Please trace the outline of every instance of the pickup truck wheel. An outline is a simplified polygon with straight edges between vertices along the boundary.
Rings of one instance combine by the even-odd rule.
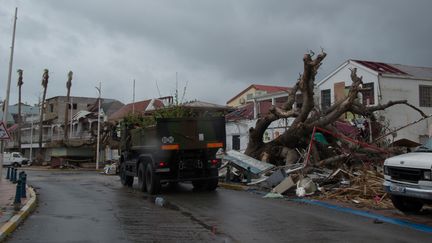
[[[149,193],[152,195],[159,193],[161,186],[160,179],[153,169],[153,167],[152,163],[147,163],[146,169],[145,172],[145,179],[147,191]]]
[[[124,163],[123,162],[120,166],[120,174],[119,172],[120,178],[122,185],[126,186],[131,187],[133,183],[133,179],[135,179],[131,176],[126,175],[126,167]]]
[[[147,190],[146,185],[146,181],[145,170],[144,163],[140,163],[138,167],[138,187],[140,191],[146,192]]]
[[[399,210],[403,212],[410,213],[416,213],[420,211],[423,206],[423,203],[420,201],[416,199],[407,197],[399,196],[395,195],[391,195],[391,200],[394,206]]]
[[[14,162],[13,165],[13,167],[20,167],[21,166],[18,162]]]

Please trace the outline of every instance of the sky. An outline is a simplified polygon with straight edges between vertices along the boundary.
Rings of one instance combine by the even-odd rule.
[[[302,56],[310,50],[317,53],[323,48],[328,55],[321,66],[317,78],[323,78],[348,59],[356,59],[419,66],[432,67],[432,1],[428,0],[325,0],[288,1],[284,0],[155,0],[151,1],[143,0],[76,0],[70,1],[48,0],[0,0],[0,98],[5,100],[15,7],[18,7],[18,14],[9,105],[18,101],[17,69],[24,69],[23,101],[34,105],[42,93],[41,78],[45,67],[50,73],[47,97],[66,95],[67,72],[73,71],[74,75],[71,92],[71,96],[98,97],[97,85],[102,84],[102,97],[116,99],[124,103],[131,103],[133,99],[133,81],[135,80],[135,101],[173,95],[178,90],[180,102],[199,100],[223,105],[230,99],[252,84],[292,86],[302,71]]]

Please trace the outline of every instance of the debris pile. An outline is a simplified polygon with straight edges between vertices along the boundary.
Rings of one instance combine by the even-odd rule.
[[[322,129],[315,129],[307,151],[302,152],[297,149],[298,159],[291,164],[277,166],[254,159],[236,151],[229,151],[219,156],[223,159],[224,164],[220,171],[220,176],[224,177],[226,182],[237,182],[246,184],[268,192],[265,198],[280,198],[284,195],[295,197],[304,197],[309,196],[322,200],[335,200],[339,202],[354,204],[359,207],[378,208],[393,208],[388,195],[384,192],[382,184],[384,180],[382,172],[382,164],[385,158],[390,155],[388,151],[356,139]],[[328,134],[332,136],[323,136]]]

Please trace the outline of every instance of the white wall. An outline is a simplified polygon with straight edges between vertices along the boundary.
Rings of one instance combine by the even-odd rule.
[[[331,102],[334,103],[334,83],[345,81],[345,86],[350,86],[352,82],[350,77],[351,73],[350,69],[357,67],[357,74],[359,77],[363,76],[363,82],[368,83],[373,82],[374,86],[375,104],[384,104],[391,100],[408,100],[409,103],[421,109],[427,115],[432,114],[432,108],[424,107],[419,107],[419,84],[432,85],[432,81],[424,81],[408,79],[404,79],[393,77],[378,77],[378,73],[375,72],[355,63],[349,62],[325,81],[318,83],[319,97],[321,90],[331,89]],[[391,129],[399,128],[421,118],[418,112],[404,105],[397,105],[376,113],[378,118],[382,115],[389,124]],[[419,123],[400,130],[396,133],[397,135],[394,139],[389,136],[390,142],[405,138],[413,141],[420,142],[420,135],[428,136],[432,128],[432,118],[429,118]],[[379,100],[380,93],[382,99]]]
[[[240,152],[246,150],[249,139],[249,128],[255,126],[257,120],[256,119],[250,120],[230,121],[226,123],[226,151],[232,150],[232,139],[233,135],[240,135]],[[266,134],[268,139],[264,139],[264,142],[268,142],[276,138],[277,134],[281,135],[293,122],[294,118],[289,118],[287,119],[280,119],[276,121],[272,122],[266,131]]]
[[[383,77],[380,80],[383,93],[382,105],[389,101],[404,100],[408,100],[409,103],[422,110],[427,115],[432,114],[432,107],[420,107],[419,98],[419,85],[432,85],[432,81],[425,81],[406,79]],[[416,111],[405,105],[396,105],[387,109],[381,113],[389,122],[390,128],[398,128],[408,124],[421,118],[421,115]],[[420,143],[420,135],[427,136],[429,135],[429,130],[432,124],[432,118],[428,118],[416,124],[412,125],[397,132],[394,139],[398,140],[402,138],[406,138]]]
[[[359,77],[363,77],[363,83],[374,83],[375,104],[377,104],[378,96],[379,92],[377,75],[364,67],[359,65],[355,65],[351,63],[349,63],[341,69],[332,76],[329,79],[321,83],[319,81],[317,86],[319,91],[318,97],[320,94],[321,90],[330,89],[331,91],[331,103],[333,104],[335,100],[334,97],[334,84],[340,82],[345,82],[345,86],[349,86],[352,85],[351,74],[351,70],[349,69],[357,68],[357,74]],[[321,102],[321,99],[318,100]]]

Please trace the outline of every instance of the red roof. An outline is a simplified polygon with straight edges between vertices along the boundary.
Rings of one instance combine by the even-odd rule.
[[[242,95],[249,90],[253,88],[257,89],[255,90],[265,91],[268,93],[273,93],[283,91],[288,91],[292,88],[281,86],[276,86],[262,85],[252,84],[244,90],[229,100],[228,99],[227,104]]]
[[[147,108],[151,102],[153,100],[143,100],[145,101],[141,101],[133,103],[128,104],[124,106],[109,117],[109,120],[117,120],[121,119],[132,112],[133,110],[142,114],[144,114]],[[164,104],[158,99],[154,99],[153,107],[158,108],[164,107]]]
[[[238,120],[249,119],[250,120],[254,118],[254,103],[250,102],[246,103],[246,104],[239,107],[234,111],[227,114],[225,117],[227,121],[234,121]],[[261,101],[257,102],[257,109],[258,117],[262,117],[268,114],[270,110],[271,107],[273,106],[271,100],[264,100],[266,101]],[[280,103],[275,105],[278,107],[283,107],[281,106],[285,103]]]
[[[378,62],[367,61],[357,60],[352,60],[375,71],[379,73],[395,74],[400,75],[407,75],[409,74],[401,70],[390,64]]]

